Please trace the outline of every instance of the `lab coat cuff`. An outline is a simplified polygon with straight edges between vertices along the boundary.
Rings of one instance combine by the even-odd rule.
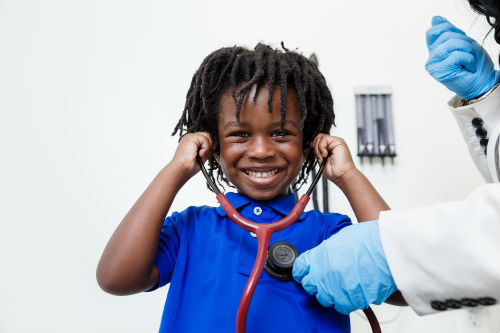
[[[436,312],[422,296],[417,293],[421,289],[414,285],[415,281],[429,280],[427,278],[419,279],[415,279],[415,275],[423,274],[414,265],[418,266],[418,263],[412,262],[407,259],[413,256],[412,249],[405,246],[404,242],[405,236],[401,235],[402,229],[393,227],[393,223],[401,223],[398,219],[397,212],[388,211],[390,212],[381,212],[379,218],[379,229],[381,242],[386,258],[387,262],[395,283],[398,289],[409,306],[419,315],[424,315]]]
[[[481,138],[476,135],[476,130],[471,121],[476,118],[480,118],[483,122],[482,127],[487,131],[488,135],[492,133],[493,129],[500,123],[500,89],[497,89],[498,84],[485,95],[473,102],[467,105],[463,105],[462,100],[457,96],[453,97],[448,104],[451,111],[461,131],[468,148],[470,154],[477,168],[487,182],[492,182],[492,178],[489,171],[485,149],[480,143]]]

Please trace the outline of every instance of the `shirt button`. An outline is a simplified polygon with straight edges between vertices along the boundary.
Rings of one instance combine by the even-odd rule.
[[[487,130],[483,127],[478,127],[476,131],[476,135],[481,138],[485,138],[487,135]]]
[[[477,117],[473,119],[472,122],[473,127],[476,128],[482,127],[483,123],[482,119]]]
[[[461,301],[462,305],[469,307],[474,307],[478,305],[478,301],[476,299],[468,298],[462,298]]]
[[[453,299],[449,299],[445,301],[445,305],[446,304],[448,308],[457,309],[461,308],[462,305],[460,301]]]
[[[262,208],[258,206],[256,206],[253,211],[255,215],[260,215],[262,212]]]
[[[494,298],[488,297],[483,297],[478,299],[479,304],[487,306],[489,305],[493,305],[497,302],[496,301]]]
[[[480,146],[484,148],[486,148],[488,144],[489,140],[488,138],[482,138],[480,141]]]
[[[443,311],[447,309],[447,305],[443,302],[439,301],[432,301],[431,303],[431,307],[436,310]]]

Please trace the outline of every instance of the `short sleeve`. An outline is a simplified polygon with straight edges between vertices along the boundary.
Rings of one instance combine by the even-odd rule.
[[[335,213],[327,213],[323,215],[325,226],[325,238],[323,239],[326,239],[335,234],[342,229],[352,224],[351,219],[346,215]]]
[[[166,218],[163,224],[160,236],[156,256],[154,262],[159,272],[159,280],[157,285],[148,291],[152,291],[165,285],[170,282],[174,269],[182,238],[182,231],[189,219],[191,207],[180,213],[176,212]]]

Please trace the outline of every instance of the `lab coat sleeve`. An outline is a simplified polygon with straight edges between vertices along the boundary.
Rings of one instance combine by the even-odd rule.
[[[464,102],[457,96],[453,97],[448,103],[450,109],[458,124],[468,148],[470,154],[476,166],[486,181],[491,182],[492,178],[488,168],[488,164],[485,152],[485,148],[480,145],[481,138],[476,135],[477,130],[472,124],[472,120],[479,117],[483,122],[482,127],[487,131],[488,137],[500,122],[500,89],[497,84],[487,95],[483,96],[467,105],[461,106]]]
[[[437,312],[431,306],[432,301],[460,300],[464,298],[472,298],[491,297],[500,303],[500,183],[483,185],[477,189],[464,201],[448,202],[410,210],[382,212],[379,217],[379,225],[381,240],[388,264],[396,284],[407,302],[417,314],[422,315]]]

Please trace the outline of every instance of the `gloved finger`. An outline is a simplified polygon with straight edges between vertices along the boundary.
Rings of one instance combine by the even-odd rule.
[[[427,61],[425,67],[429,74],[433,77],[440,82],[443,80],[449,79],[461,75],[467,75],[475,71],[476,67],[476,61],[475,56],[469,53],[461,51],[455,51],[446,58],[438,60],[432,58]]]
[[[472,39],[466,35],[461,33],[450,31],[445,31],[435,38],[435,39],[432,44],[427,44],[427,45],[429,52],[431,52],[436,48],[437,48],[442,44],[449,40],[450,40],[454,39],[467,41],[472,42]]]
[[[460,51],[456,51],[451,53],[447,58],[442,61],[442,65],[450,68],[454,66],[458,67],[461,66],[466,70],[470,72],[475,72],[476,68],[476,61],[475,56],[467,52]]]
[[[446,18],[445,18],[441,16],[437,15],[432,17],[431,24],[433,26],[443,23],[448,22]]]
[[[449,39],[432,50],[429,55],[429,58],[434,59],[443,59],[449,56],[452,52],[457,51],[461,51],[469,53],[474,55],[474,47],[472,43],[468,41],[461,39]]]
[[[302,278],[302,282],[301,282],[304,289],[308,294],[312,296],[316,295],[318,291],[317,286],[313,277],[311,274],[307,274]]]
[[[325,292],[321,289],[318,289],[318,291],[316,295],[316,298],[320,304],[324,307],[330,307],[334,305],[334,298],[329,294]]]
[[[301,283],[302,283],[302,278],[309,273],[310,268],[309,259],[309,251],[305,251],[307,252],[302,253],[294,262],[292,270],[292,275],[296,282]]]
[[[352,312],[358,310],[353,307],[354,306],[338,304],[334,304],[334,307],[336,311],[340,313],[345,315],[349,315]]]
[[[360,309],[364,309],[368,307],[369,303],[366,297],[368,293],[363,287],[360,276],[356,279],[359,282],[350,281],[354,284],[346,284],[345,289],[341,290],[340,295],[336,296],[343,301],[337,303],[342,305],[341,311],[344,311],[341,313],[349,313],[356,310]]]
[[[449,31],[441,34],[433,44],[433,45],[428,47],[429,52],[431,52],[436,49],[440,47],[441,47],[441,45],[451,40],[460,40],[466,42],[468,42],[471,46],[471,48],[474,41],[471,38],[466,35],[455,32],[449,32]]]
[[[428,48],[431,48],[438,40],[440,36],[446,33],[453,33],[461,35],[466,36],[465,32],[448,22],[447,22],[445,23],[444,23],[433,26],[426,31],[426,41]]]

